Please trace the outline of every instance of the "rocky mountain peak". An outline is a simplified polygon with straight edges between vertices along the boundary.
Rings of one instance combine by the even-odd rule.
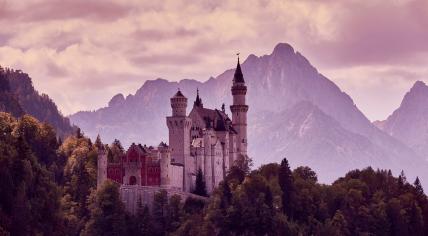
[[[422,156],[427,156],[428,152],[428,87],[423,81],[417,81],[409,91],[405,95],[399,108],[396,110],[388,117],[383,126],[377,126],[390,135],[406,144]]]
[[[410,90],[410,93],[413,94],[428,94],[428,86],[422,81],[416,81],[413,86]]]
[[[403,108],[417,106],[426,106],[426,102],[428,102],[428,87],[424,82],[420,81],[416,81],[412,88],[411,88],[409,92],[407,92],[404,98],[400,107]]]
[[[278,43],[274,48],[272,55],[289,55],[294,54],[294,49],[290,44],[286,43]]]
[[[123,104],[125,100],[124,95],[120,93],[116,95],[112,97],[113,98],[109,101],[108,106],[110,107],[119,106]]]

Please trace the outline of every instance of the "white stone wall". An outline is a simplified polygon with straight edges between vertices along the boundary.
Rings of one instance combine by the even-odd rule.
[[[178,190],[183,191],[183,170],[183,166],[175,165],[170,165],[169,171],[170,179],[170,184],[169,186],[170,188]]]
[[[223,155],[223,147],[220,142],[220,140],[216,140],[218,141],[212,146],[213,148],[213,169],[214,179],[213,183],[216,188],[223,179],[224,170]]]
[[[216,134],[218,138],[219,136],[220,141],[222,144],[222,152],[223,154],[222,159],[223,159],[222,161],[224,165],[224,170],[226,173],[229,169],[230,165],[229,151],[230,147],[229,148],[230,143],[229,138],[229,133],[228,131],[224,131],[218,132],[217,130]]]
[[[107,181],[107,153],[105,150],[101,150],[98,152],[97,167],[97,188],[98,188],[103,184],[106,179]]]
[[[237,135],[233,134],[229,136],[229,169],[232,166],[237,158],[237,153],[236,155],[237,149],[236,136]]]
[[[133,214],[135,214],[138,208],[138,201],[140,198],[143,205],[147,205],[151,210],[153,205],[154,195],[162,190],[166,190],[169,197],[176,195],[180,196],[183,201],[189,197],[203,200],[207,200],[207,198],[169,188],[161,187],[146,186],[128,185],[122,185],[119,190],[121,198],[124,204],[127,211]]]
[[[204,175],[207,191],[208,193],[212,192],[212,191],[214,187],[214,181],[213,164],[214,160],[213,159],[213,154],[214,154],[212,146],[213,140],[215,137],[212,130],[205,130],[204,133],[204,155],[204,170],[203,168]]]

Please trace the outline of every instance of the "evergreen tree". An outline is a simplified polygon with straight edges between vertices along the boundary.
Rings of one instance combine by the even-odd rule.
[[[168,225],[167,228],[168,232],[172,232],[176,231],[179,227],[181,222],[181,220],[183,213],[183,209],[181,201],[181,197],[178,195],[174,195],[169,198],[168,209],[167,217],[168,221]]]
[[[135,222],[137,227],[137,231],[136,234],[139,235],[151,235],[153,234],[152,229],[152,218],[151,218],[148,206],[146,205],[142,206],[142,202],[140,197],[138,201],[138,206],[135,218]]]
[[[198,199],[190,197],[188,197],[185,201],[184,203],[183,210],[186,214],[190,215],[198,213],[201,213],[205,206],[205,201]]]
[[[424,224],[422,212],[419,206],[416,205],[416,203],[413,203],[409,212],[409,231],[410,235],[420,236],[424,235],[424,229],[423,231]]]
[[[99,133],[96,138],[95,145],[98,149],[102,149],[103,147],[103,146]]]
[[[292,202],[292,198],[294,193],[294,179],[291,170],[289,166],[288,161],[285,157],[281,162],[280,167],[278,173],[278,182],[280,187],[282,191],[282,204],[285,214],[292,218],[293,218]]]
[[[419,196],[423,196],[424,195],[424,191],[420,181],[418,177],[417,176],[414,182],[414,185],[416,192]]]
[[[120,141],[116,139],[115,139],[111,145],[110,149],[111,151],[113,162],[118,162],[120,161],[120,157],[125,153],[124,149]]]
[[[195,188],[193,192],[194,194],[202,196],[206,196],[208,195],[206,190],[206,186],[205,182],[203,178],[203,174],[201,169],[199,168],[197,172],[195,186]]]
[[[156,192],[154,196],[153,207],[153,214],[152,212],[153,220],[153,228],[157,235],[166,235],[167,231],[168,221],[167,217],[168,215],[168,198],[166,190],[162,190],[157,193]]]
[[[79,138],[83,138],[83,135],[80,128],[77,128],[76,133],[76,138],[81,139]]]
[[[126,216],[123,203],[122,202],[119,195],[118,186],[114,183],[110,181],[106,181],[99,190],[96,191],[94,196],[91,197],[90,213],[90,218],[85,227],[84,235],[110,235],[114,236],[123,235],[126,233],[125,216]]]
[[[253,162],[251,158],[247,155],[239,155],[237,159],[235,161],[234,166],[238,167],[241,170],[246,174],[249,174],[253,165]]]

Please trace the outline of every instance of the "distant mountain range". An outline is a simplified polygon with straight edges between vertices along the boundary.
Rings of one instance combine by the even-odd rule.
[[[0,68],[0,111],[8,112],[17,117],[28,114],[36,118],[40,121],[49,123],[55,128],[57,135],[63,138],[73,133],[77,128],[71,125],[69,119],[63,116],[59,111],[55,103],[45,94],[39,94],[34,88],[31,79],[28,75],[19,70],[6,69]]]
[[[273,161],[279,161],[284,157],[288,158],[292,166],[307,165],[317,171],[321,181],[331,181],[351,169],[373,166],[375,168],[391,169],[397,174],[403,169],[411,179],[418,175],[428,182],[427,164],[420,152],[412,143],[403,142],[400,137],[383,132],[370,122],[356,106],[350,97],[339,89],[334,83],[319,73],[306,58],[287,44],[281,43],[276,46],[270,55],[259,56],[251,55],[242,63],[242,68],[248,88],[249,120],[249,153],[257,165]],[[234,70],[230,69],[204,82],[193,80],[182,80],[178,82],[172,82],[162,79],[146,81],[136,93],[125,98],[122,94],[115,95],[106,107],[93,111],[82,111],[70,116],[70,120],[81,128],[88,135],[93,138],[99,133],[104,141],[111,142],[117,138],[126,146],[135,141],[155,145],[166,139],[168,130],[165,123],[165,118],[171,111],[169,100],[178,88],[188,97],[190,110],[198,88],[206,107],[220,108],[223,102],[228,106],[231,102],[230,88]]]
[[[417,81],[405,96],[399,108],[392,113],[386,120],[373,122],[376,126],[388,134],[404,143],[426,159],[428,161],[428,87],[423,81]]]

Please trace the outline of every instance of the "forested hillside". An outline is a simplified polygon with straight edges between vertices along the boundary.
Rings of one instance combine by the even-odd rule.
[[[271,163],[254,170],[249,169],[251,162],[241,161],[236,164],[207,202],[191,199],[183,201],[177,196],[167,196],[166,191],[155,194],[152,210],[141,204],[136,215],[130,215],[125,211],[119,195],[118,187],[115,183],[107,182],[96,191],[96,167],[97,150],[102,144],[100,138],[93,142],[78,131],[61,143],[57,142],[56,133],[51,126],[27,115],[17,119],[7,113],[0,113],[0,235],[428,235],[428,202],[419,180],[407,180],[403,172],[396,179],[390,171],[368,169],[352,171],[330,185],[319,184],[316,173],[308,167],[301,167],[291,170],[286,159],[279,163]],[[109,145],[103,145],[113,154],[119,141]]]
[[[20,116],[24,114],[23,110],[18,101],[18,100],[17,96],[13,93],[11,91],[10,87],[9,82],[4,72],[0,66],[0,111],[3,111],[8,112],[14,115],[15,116]]]
[[[28,114],[35,117],[41,121],[50,123],[56,130],[58,135],[63,138],[73,133],[76,128],[71,126],[69,119],[63,116],[58,109],[55,103],[45,94],[40,94],[34,89],[31,78],[20,70],[4,69],[0,66],[0,111],[4,111],[9,112],[18,117],[24,114]]]

